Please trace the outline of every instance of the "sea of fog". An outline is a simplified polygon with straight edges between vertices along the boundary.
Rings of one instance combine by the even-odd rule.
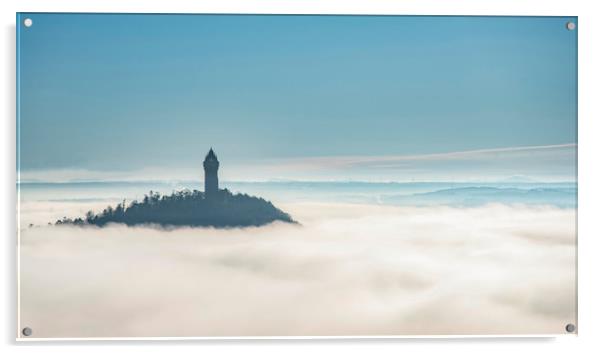
[[[48,183],[24,183],[19,185],[20,273],[20,326],[33,328],[35,337],[222,336],[331,335],[544,334],[563,333],[566,324],[576,322],[576,185],[572,183],[409,183],[301,182],[223,183],[229,190],[264,197],[299,221],[300,225],[276,223],[264,227],[240,229],[129,227],[114,225],[103,228],[48,225],[60,218],[82,216],[88,210],[100,211],[107,205],[141,198],[151,190],[162,193],[183,189],[202,189],[201,183],[117,182]]]

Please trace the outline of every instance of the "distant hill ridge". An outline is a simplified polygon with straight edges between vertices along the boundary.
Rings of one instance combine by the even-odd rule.
[[[383,198],[385,202],[404,205],[441,205],[474,206],[482,205],[490,203],[519,204],[539,205],[550,204],[560,207],[569,208],[575,207],[577,200],[576,188],[572,187],[558,188],[532,188],[526,189],[522,188],[478,186],[479,187],[464,187],[444,189],[430,192],[418,193],[400,196],[387,196]]]

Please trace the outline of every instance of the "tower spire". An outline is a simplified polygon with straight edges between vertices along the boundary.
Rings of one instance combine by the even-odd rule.
[[[204,180],[205,188],[205,194],[207,198],[213,197],[217,194],[219,190],[218,173],[219,166],[219,162],[215,153],[211,147],[205,158],[203,163],[205,175],[205,182]]]

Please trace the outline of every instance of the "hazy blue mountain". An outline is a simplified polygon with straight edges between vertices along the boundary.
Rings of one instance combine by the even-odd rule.
[[[387,203],[407,205],[445,205],[468,206],[476,206],[491,203],[514,204],[541,205],[552,205],[565,208],[576,207],[576,188],[538,188],[528,189],[512,188],[484,187],[469,187],[445,189],[431,192],[411,194],[413,195],[389,196],[383,198],[383,202]]]

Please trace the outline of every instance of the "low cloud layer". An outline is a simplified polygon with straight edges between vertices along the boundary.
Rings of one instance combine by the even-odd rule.
[[[549,207],[528,207],[493,205],[475,208],[426,207],[422,208],[313,203],[281,205],[304,225],[300,226],[281,224],[241,230],[187,229],[165,230],[149,227],[130,228],[117,225],[102,229],[46,226],[24,227],[21,233],[21,326],[33,327],[35,337],[204,336],[487,334],[523,334],[562,333],[566,324],[575,322],[575,210]],[[23,218],[47,220],[49,208],[29,209],[24,205]],[[79,214],[79,208],[66,213]]]

